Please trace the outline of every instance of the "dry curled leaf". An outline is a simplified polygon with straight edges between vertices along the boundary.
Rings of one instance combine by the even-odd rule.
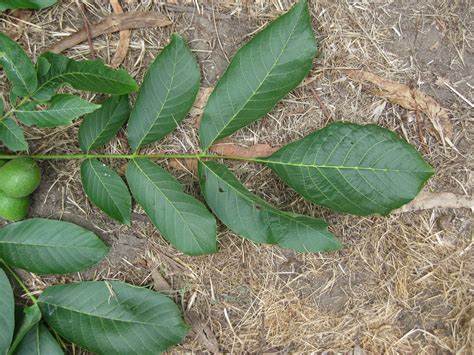
[[[374,95],[382,97],[409,110],[419,111],[425,113],[430,120],[433,126],[443,141],[447,138],[452,139],[453,129],[452,124],[449,118],[448,111],[439,104],[435,99],[419,90],[408,85],[389,80],[369,72],[361,70],[343,70],[353,80],[363,83],[369,83],[373,85],[372,92]]]
[[[474,204],[472,198],[468,196],[445,192],[422,192],[410,203],[393,212],[400,213],[417,211],[435,208],[468,208],[474,211]]]
[[[120,14],[113,14],[104,18],[101,22],[95,24],[91,24],[89,29],[90,37],[93,38],[103,34],[137,28],[152,27],[162,27],[172,24],[168,17],[158,12],[151,11],[149,12],[128,12]],[[83,28],[81,30],[68,36],[56,43],[47,50],[55,53],[59,53],[78,44],[83,42],[88,39],[87,29]]]
[[[190,111],[190,116],[192,117],[196,117],[196,124],[195,122],[196,127],[198,127],[200,123],[201,116],[203,112],[209,97],[213,90],[213,87],[209,87],[207,88],[201,87],[198,93],[195,101]]]
[[[115,53],[111,61],[111,66],[115,68],[119,66],[124,60],[127,54],[130,42],[130,30],[121,30],[120,33],[119,42]],[[124,12],[120,4],[119,0],[110,0],[111,5],[115,14],[120,14]]]

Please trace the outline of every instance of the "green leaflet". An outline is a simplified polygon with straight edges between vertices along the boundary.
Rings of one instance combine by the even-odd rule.
[[[270,157],[258,159],[268,166],[296,191],[314,203],[340,211],[360,215],[366,215],[377,213],[384,215],[412,200],[418,193],[434,171],[423,159],[415,148],[387,129],[373,125],[361,125],[339,122],[330,125],[282,148]]]
[[[227,70],[217,84],[209,99],[202,118],[200,129],[201,148],[205,151],[216,141],[227,136],[258,119],[270,111],[276,103],[297,86],[309,72],[316,50],[316,46],[309,13],[306,1],[300,0],[291,10],[277,19],[260,32],[237,52]]]
[[[108,249],[95,234],[83,228],[71,223],[46,219],[35,218],[10,224],[0,229],[0,258],[10,265],[35,273],[48,274],[64,274],[83,270],[99,262],[107,253]]]
[[[35,324],[32,328],[26,335],[21,342],[15,351],[15,355],[60,355],[64,354],[61,348],[44,324]]]
[[[212,161],[199,161],[199,172],[201,189],[207,203],[219,219],[234,232],[246,238],[259,243],[276,244],[284,247],[303,252],[316,252],[336,250],[341,249],[341,244],[327,229],[327,224],[322,220],[286,212],[280,211],[249,191],[245,186],[240,183],[230,170],[224,166]]]
[[[136,159],[129,162],[126,177],[133,196],[142,207],[163,236],[172,244],[181,251],[189,255],[202,255],[217,252],[216,237],[216,222],[213,216],[201,202],[183,192],[183,187],[173,176],[157,165],[146,159]]]
[[[141,147],[161,139],[176,128],[179,122],[183,120],[191,108],[199,89],[200,74],[198,65],[194,56],[183,39],[178,34],[173,34],[171,41],[156,58],[148,70],[141,87],[134,107],[131,114],[128,129],[128,137],[131,148],[134,152]]]
[[[131,196],[125,183],[117,173],[98,160],[94,159],[85,159],[81,166],[81,178],[84,190],[91,201],[102,210],[111,217],[125,224],[130,225],[131,209]]]
[[[16,110],[15,111],[16,116],[25,124],[30,126],[33,125],[44,128],[61,126],[70,124],[75,119],[83,115],[94,111],[100,108],[102,106],[92,103],[91,103],[76,96],[67,94],[57,94],[47,103],[48,107],[43,110],[36,110],[36,105],[26,105]]]
[[[88,152],[94,149],[102,146],[109,142],[117,133],[129,117],[130,113],[130,107],[127,94],[120,96],[112,96],[103,102],[101,108],[85,116],[79,130],[79,143],[81,148],[84,152]]]
[[[19,45],[4,34],[0,32],[0,62],[3,66],[3,69],[7,77],[11,81],[12,87],[12,91],[15,95],[22,96],[26,96],[35,90],[37,86],[37,75],[33,64],[23,49]]]
[[[188,330],[181,317],[178,307],[168,298],[160,294],[144,288],[132,286],[118,281],[104,282],[86,282],[48,287],[42,294],[38,301],[44,316],[49,325],[62,336],[72,342],[90,351],[102,354],[156,354],[182,341]]]
[[[0,268],[0,337],[0,354],[2,355],[6,354],[9,348],[10,344],[12,340],[14,329],[14,308],[15,306],[13,292],[9,281],[4,271]]]
[[[39,85],[33,96],[40,101],[48,101],[54,93],[55,89],[63,85],[67,84],[75,89],[116,95],[120,95],[139,90],[136,83],[125,70],[120,69],[116,70],[106,66],[101,60],[86,60],[76,61],[62,55],[47,52],[38,58],[38,69]]]
[[[9,9],[42,9],[54,5],[58,0],[0,0],[0,12]]]
[[[37,304],[33,304],[33,305],[29,307],[23,308],[23,318],[20,326],[16,334],[13,342],[8,352],[9,355],[13,354],[15,350],[21,342],[25,336],[41,319],[41,312]]]
[[[6,118],[0,121],[0,142],[3,142],[7,148],[13,151],[22,151],[28,149],[28,145],[26,141],[22,130],[11,118]]]

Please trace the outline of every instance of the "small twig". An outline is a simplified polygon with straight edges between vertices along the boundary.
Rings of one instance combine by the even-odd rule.
[[[162,27],[172,24],[168,17],[158,12],[151,11],[149,12],[128,12],[120,14],[113,14],[104,18],[100,23],[90,25],[90,37],[94,38],[100,35],[120,31],[137,28],[152,27]],[[81,30],[66,37],[55,44],[46,50],[56,53],[60,53],[63,51],[87,40],[88,36],[85,28],[82,28]]]
[[[446,82],[444,82],[445,85],[458,96],[472,108],[474,108],[474,104],[470,102],[467,98],[460,93],[453,87]]]
[[[93,59],[95,59],[95,53],[92,40],[90,26],[89,22],[85,13],[86,9],[83,3],[79,3],[79,2],[80,1],[76,0],[77,5],[80,11],[84,21],[84,27],[87,38],[88,43],[89,45],[91,57]]]

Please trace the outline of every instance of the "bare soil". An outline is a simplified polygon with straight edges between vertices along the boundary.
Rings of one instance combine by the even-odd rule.
[[[469,354],[472,347],[472,309],[473,287],[472,215],[470,210],[438,209],[380,217],[354,217],[337,213],[308,203],[292,191],[262,166],[237,163],[228,164],[251,190],[282,209],[325,218],[346,247],[342,251],[325,254],[302,254],[275,247],[254,244],[233,234],[221,225],[219,231],[220,253],[203,257],[187,257],[168,245],[136,205],[132,227],[120,225],[101,213],[85,198],[80,182],[78,162],[42,162],[43,182],[34,199],[31,217],[49,217],[72,221],[95,231],[112,249],[108,258],[93,270],[64,277],[45,277],[23,274],[31,288],[38,292],[50,284],[82,279],[115,279],[153,287],[170,295],[180,306],[194,329],[181,345],[171,351],[265,352],[420,353],[454,353]],[[391,129],[416,146],[437,172],[425,188],[430,191],[444,191],[472,195],[473,110],[443,82],[447,82],[473,103],[473,7],[471,1],[364,1],[321,0],[309,2],[320,49],[309,78],[264,118],[233,136],[234,141],[247,145],[259,143],[283,145],[333,121],[375,123]],[[178,32],[188,40],[201,65],[203,87],[212,87],[223,72],[233,54],[257,30],[290,7],[294,1],[281,0],[167,1],[161,2],[124,0],[124,10],[159,10],[168,14],[173,23],[169,28],[132,31],[131,47],[123,66],[140,82],[149,64],[167,42],[172,32]],[[362,68],[389,79],[409,84],[431,95],[449,110],[454,129],[451,146],[442,144],[428,119],[375,96],[345,76],[342,69]],[[26,20],[18,20],[19,14],[0,15],[0,27],[18,40],[33,57],[62,37],[79,29],[83,24],[75,1],[67,0],[49,9],[30,13]],[[31,151],[38,153],[62,153],[78,151],[77,136],[78,121],[70,127],[57,129],[28,129]],[[146,150],[175,153],[196,152],[198,145],[195,118],[188,118],[173,135]],[[97,38],[93,42],[96,55],[109,63],[117,44],[118,33]],[[98,21],[112,11],[107,0],[84,2],[90,22]],[[196,176],[186,171],[172,170],[190,193],[199,196]],[[90,58],[89,46],[84,42],[65,53],[75,59]],[[124,130],[104,152],[127,151]],[[120,169],[125,162],[113,161],[112,166]],[[6,89],[5,80],[1,80],[0,90]],[[96,100],[101,99],[91,94],[84,96]]]

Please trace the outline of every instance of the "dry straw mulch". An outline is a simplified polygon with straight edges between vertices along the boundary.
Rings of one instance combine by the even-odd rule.
[[[155,287],[171,295],[180,305],[195,329],[175,351],[278,352],[324,351],[382,353],[469,353],[472,345],[472,243],[471,212],[467,209],[433,209],[380,217],[355,218],[317,207],[303,200],[261,166],[234,162],[229,165],[253,191],[283,209],[326,218],[346,246],[341,252],[326,254],[303,254],[248,242],[220,227],[220,253],[195,259],[180,254],[163,240],[137,207],[133,227],[120,226],[104,216],[85,199],[79,179],[77,162],[44,162],[45,179],[35,199],[33,215],[59,217],[93,228],[113,247],[108,260],[92,271],[61,278],[24,275],[32,289],[38,291],[52,283],[75,279],[117,279]],[[321,0],[310,2],[314,25],[320,45],[320,52],[309,77],[265,118],[234,135],[232,140],[244,145],[258,144],[283,145],[331,122],[341,120],[363,123],[374,123],[390,128],[416,146],[437,171],[425,190],[472,196],[472,108],[458,94],[473,103],[472,5],[467,1],[367,1]],[[212,87],[237,48],[266,23],[288,8],[293,1],[282,0],[230,1],[179,0],[162,2],[122,0],[123,11],[162,11],[173,21],[169,27],[131,30],[129,53],[122,65],[140,82],[147,67],[175,30],[187,38],[199,60],[203,74],[202,87]],[[1,15],[0,28],[16,38],[34,58],[55,42],[84,26],[75,1],[65,0],[61,5],[35,13]],[[449,145],[442,140],[428,117],[416,109],[411,111],[374,94],[363,84],[350,79],[344,71],[348,70],[363,69],[387,79],[406,84],[430,95],[446,109],[452,128]],[[28,129],[28,137],[35,153],[60,153],[77,151],[77,123],[70,127],[48,130]],[[175,134],[147,149],[151,151],[192,152],[197,150],[196,117],[192,116],[181,125]],[[119,33],[101,36],[93,40],[94,54],[110,64],[119,40]],[[113,13],[109,1],[83,1],[87,17],[92,24]],[[191,193],[198,195],[196,179],[192,171],[173,170]],[[90,46],[85,42],[67,51],[67,55],[77,59],[90,57]],[[128,149],[123,131],[105,151],[114,153]],[[123,168],[123,162],[114,161],[115,168]],[[89,94],[88,98],[101,99]]]

